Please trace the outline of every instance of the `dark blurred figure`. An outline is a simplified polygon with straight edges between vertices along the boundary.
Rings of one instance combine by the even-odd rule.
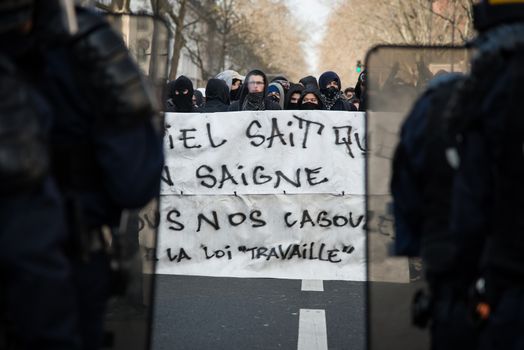
[[[307,76],[299,80],[299,83],[305,88],[314,88],[318,89],[319,87],[317,80],[314,76]]]
[[[174,81],[169,82],[167,89],[168,91],[166,105],[166,112],[189,113],[197,111],[193,104],[193,100],[194,90],[192,81],[188,78],[182,75]]]
[[[359,98],[354,97],[351,101],[350,99],[350,103],[352,103],[358,111],[361,111],[360,106],[361,102]]]
[[[62,14],[57,8],[60,1],[38,1],[40,44],[45,50],[37,65],[45,67],[44,74],[38,77],[38,83],[52,107],[54,118],[51,136],[52,170],[65,201],[68,218],[68,233],[78,307],[79,323],[83,349],[96,350],[102,346],[105,314],[108,298],[113,294],[125,291],[127,271],[121,268],[124,263],[113,249],[119,245],[120,227],[128,226],[125,213],[129,210],[138,210],[159,195],[160,175],[163,163],[162,137],[159,133],[161,126],[153,123],[158,108],[152,91],[130,55],[120,34],[115,32],[103,17],[86,9],[77,8],[78,30],[73,34],[64,35],[56,24],[61,22]]]
[[[277,110],[281,109],[279,104],[266,97],[268,84],[266,74],[259,70],[253,70],[246,75],[245,83],[242,88],[239,100],[231,103],[229,110],[231,111],[254,110]]]
[[[300,109],[299,106],[299,102],[301,95],[301,94],[304,89],[303,85],[297,84],[291,84],[291,85],[287,93],[285,98],[284,109],[289,110],[296,110]]]
[[[336,73],[331,71],[327,71],[322,74],[319,79],[319,84],[322,101],[324,105],[324,109],[328,110],[351,111],[356,111],[356,108],[344,98],[342,97],[341,88],[341,82],[339,77]]]
[[[228,111],[230,105],[229,94],[229,90],[227,84],[222,80],[213,78],[208,81],[205,92],[206,96],[205,98],[206,100],[205,104],[198,111],[202,113],[223,112]]]
[[[71,264],[65,253],[67,239],[65,211],[60,194],[50,171],[49,136],[55,115],[38,82],[49,67],[45,62],[35,27],[36,10],[34,1],[26,0],[0,1],[0,223],[0,348],[5,346],[9,349],[80,349],[80,339],[77,321],[77,310],[76,295],[71,276]]]
[[[358,110],[361,111],[365,111],[366,106],[365,101],[365,93],[367,81],[366,82],[367,74],[366,69],[359,74],[359,75],[355,88],[355,97],[360,101]]]
[[[195,110],[197,110],[202,107],[205,102],[204,96],[201,91],[197,90],[194,90],[193,96],[192,99],[192,103]]]
[[[304,110],[320,110],[324,109],[322,99],[319,90],[311,87],[304,89],[298,102],[299,106],[299,109]]]
[[[476,282],[471,302],[473,315],[483,328],[479,343],[479,349],[524,349],[524,272],[524,185],[521,181],[524,177],[524,120],[522,116],[522,102],[524,98],[524,1],[482,0],[473,6],[474,27],[480,32],[474,43],[475,53],[470,72],[460,90],[451,101],[451,140],[456,140],[456,150],[450,149],[449,153],[454,154],[453,163],[458,169],[454,188],[451,227],[462,243],[457,255],[468,256],[471,251],[477,252],[476,259],[471,262],[479,265],[480,279]],[[462,258],[464,263],[470,262]]]
[[[400,140],[395,153],[391,189],[394,200],[395,228],[395,249],[397,255],[420,256],[424,264],[425,276],[429,289],[429,296],[419,292],[415,298],[413,308],[413,323],[423,328],[430,324],[431,330],[431,350],[458,349],[476,349],[477,337],[476,331],[468,318],[467,307],[468,289],[476,275],[476,266],[469,264],[470,256],[456,254],[459,249],[459,243],[450,232],[451,192],[453,184],[454,170],[446,160],[446,149],[448,145],[446,122],[444,112],[446,105],[459,86],[464,80],[464,76],[459,74],[444,74],[430,82],[424,94],[419,98],[402,126]]]

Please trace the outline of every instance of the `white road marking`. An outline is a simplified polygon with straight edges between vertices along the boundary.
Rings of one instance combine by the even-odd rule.
[[[302,280],[301,290],[304,291],[324,291],[323,285],[323,281],[321,280]]]
[[[300,309],[298,339],[298,343],[297,350],[328,350],[326,323],[325,310],[313,309]]]

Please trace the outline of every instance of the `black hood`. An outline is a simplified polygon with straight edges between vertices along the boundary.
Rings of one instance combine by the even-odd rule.
[[[299,105],[300,109],[304,109],[302,107],[302,103],[303,99],[307,94],[312,93],[317,97],[319,104],[319,108],[317,109],[324,109],[324,107],[321,96],[320,91],[316,88],[314,88],[310,87],[303,90],[301,96],[299,100]]]
[[[175,81],[171,81],[168,85],[168,99],[171,99],[175,106],[175,110],[178,112],[193,112],[192,97],[194,93],[193,85],[190,79],[182,75],[178,77]],[[188,89],[188,95],[183,95],[181,91]],[[178,95],[174,94],[176,90],[180,91]]]
[[[218,100],[224,104],[229,105],[230,103],[229,89],[225,81],[219,79],[213,78],[208,81],[205,92],[206,94],[206,102],[214,100]]]
[[[335,72],[331,71],[327,71],[322,74],[319,78],[319,87],[321,92],[325,91],[328,84],[333,81],[337,82],[338,86],[338,90],[341,90],[341,85],[342,87],[341,81],[339,77]]]
[[[299,83],[300,83],[306,88],[314,88],[318,89],[319,86],[318,85],[317,79],[313,76],[307,76],[301,79],[300,79]]]
[[[298,84],[291,84],[291,85],[285,97],[284,109],[288,110],[289,109],[294,109],[289,106],[291,96],[295,93],[297,93],[297,92],[301,94],[304,90],[304,88],[302,85]],[[300,106],[299,104],[298,107]]]
[[[186,89],[190,90],[188,95],[192,96],[194,92],[192,81],[184,75],[180,75],[175,81],[168,82],[168,98],[172,98],[175,97],[175,91],[177,90],[181,91],[185,89]]]

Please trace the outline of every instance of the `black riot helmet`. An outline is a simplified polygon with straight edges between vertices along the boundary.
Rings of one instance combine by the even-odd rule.
[[[477,4],[473,5],[473,20],[475,29],[481,32],[502,24],[521,21],[524,21],[524,0],[480,0]]]
[[[25,22],[31,19],[33,14],[34,0],[0,0],[0,34],[10,31],[18,27]]]

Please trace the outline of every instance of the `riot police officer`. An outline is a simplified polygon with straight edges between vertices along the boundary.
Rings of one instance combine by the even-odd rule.
[[[419,291],[414,299],[413,312],[413,320],[416,326],[425,327],[430,321],[431,329],[431,349],[463,349],[474,348],[476,340],[475,330],[467,319],[466,304],[468,287],[476,276],[465,262],[462,257],[457,255],[456,242],[449,229],[449,217],[454,170],[447,162],[445,152],[448,143],[443,110],[459,84],[465,77],[461,74],[440,72],[429,84],[426,91],[418,100],[402,126],[401,138],[394,157],[391,191],[394,199],[394,208],[396,232],[396,254],[421,257],[423,261],[430,294],[428,296]]]
[[[80,349],[77,321],[76,300],[71,277],[71,266],[65,255],[66,229],[63,202],[49,171],[50,158],[47,141],[53,118],[51,107],[36,84],[42,73],[40,68],[41,52],[38,48],[34,26],[34,0],[0,1],[0,196],[0,334],[0,349],[4,343],[9,349]]]
[[[459,254],[469,256],[468,252],[477,251],[476,258],[481,276],[475,285],[475,298],[472,302],[472,312],[483,325],[479,348],[485,349],[524,349],[522,326],[524,319],[524,237],[522,232],[524,225],[524,187],[521,180],[524,175],[524,123],[522,117],[522,102],[524,98],[524,0],[484,0],[473,6],[474,26],[480,32],[475,44],[477,51],[472,63],[471,72],[452,101],[450,113],[453,123],[452,134],[457,141],[458,167],[453,194],[453,207],[451,225],[454,234],[460,238]]]
[[[56,117],[51,134],[52,163],[51,167],[65,201],[68,218],[68,233],[72,243],[70,254],[72,259],[82,345],[84,349],[99,349],[103,341],[103,321],[109,295],[123,276],[112,268],[114,261],[112,256],[108,255],[108,247],[114,247],[116,239],[115,233],[123,217],[123,210],[142,207],[159,194],[160,173],[163,162],[162,139],[153,124],[155,104],[150,90],[137,66],[131,58],[122,39],[101,16],[83,8],[76,8],[77,29],[73,32],[63,30],[62,12],[57,1],[38,2],[37,12],[39,20],[37,24],[44,51],[43,63],[46,68],[40,83]]]

